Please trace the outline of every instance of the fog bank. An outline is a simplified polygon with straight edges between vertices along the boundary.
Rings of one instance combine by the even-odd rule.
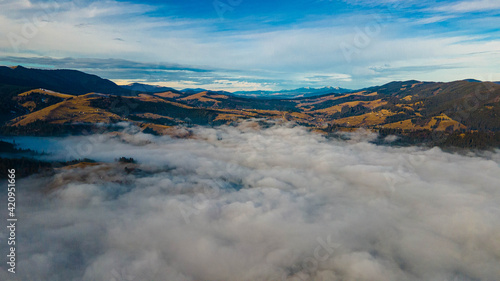
[[[29,178],[18,181],[18,272],[15,276],[0,268],[0,280],[126,280],[368,280],[372,281],[431,280],[497,280],[500,273],[500,153],[487,153],[483,156],[450,154],[434,148],[376,146],[365,141],[373,136],[359,136],[349,141],[329,140],[304,128],[287,125],[260,128],[256,123],[244,122],[239,127],[193,128],[194,137],[189,139],[151,136],[140,133],[112,136],[108,135],[75,137],[52,140],[50,159],[88,158],[109,163],[95,166],[58,170],[54,176]],[[139,164],[118,164],[113,160],[122,156],[135,158]],[[1,243],[0,251],[7,253],[6,243]]]

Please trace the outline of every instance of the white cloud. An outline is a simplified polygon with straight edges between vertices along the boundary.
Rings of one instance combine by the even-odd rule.
[[[128,174],[121,165],[110,165],[58,171],[55,176],[29,178],[18,182],[19,218],[18,240],[23,243],[16,276],[8,275],[9,280],[30,280],[29,275],[44,280],[113,280],[119,277],[124,280],[360,280],[493,280],[499,275],[500,191],[500,153],[487,152],[482,156],[451,154],[437,149],[384,147],[367,143],[364,139],[374,137],[366,134],[347,142],[331,140],[302,128],[286,124],[265,129],[252,122],[244,122],[239,127],[193,128],[194,138],[176,139],[138,134],[133,135],[74,137],[51,141],[58,157],[66,158],[68,148],[87,153],[79,156],[109,161],[121,156],[133,157],[141,163],[135,171]],[[7,278],[6,272],[0,269],[0,278]],[[51,193],[42,192],[43,188],[54,188]],[[5,253],[6,244],[1,243],[0,250]]]
[[[448,15],[446,16],[433,16],[421,19],[422,20],[412,21],[412,22],[416,24],[428,24],[442,22],[451,19],[455,18],[457,16],[452,15]]]
[[[206,85],[210,89],[231,91],[246,90],[250,91],[255,90],[272,90],[274,85],[271,83],[262,83],[243,81],[223,79],[219,80],[214,80],[211,85]]]
[[[465,13],[469,12],[488,11],[497,10],[495,9],[500,9],[500,1],[496,0],[477,0],[473,1],[463,1],[456,3],[446,5],[439,7],[435,9],[436,11],[449,12]]]
[[[302,76],[300,80],[305,82],[321,84],[325,85],[338,83],[340,81],[352,81],[352,79],[351,75],[339,73],[307,73],[300,76]]]

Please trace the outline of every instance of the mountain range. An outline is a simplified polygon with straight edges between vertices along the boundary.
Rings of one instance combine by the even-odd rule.
[[[498,83],[467,80],[445,82],[398,81],[354,91],[334,88],[303,89],[273,92],[277,96],[261,98],[265,92],[251,93],[232,93],[199,89],[176,90],[171,88],[136,84],[121,87],[110,81],[96,76],[73,70],[48,70],[0,67],[1,134],[46,135],[77,134],[95,127],[103,128],[102,124],[107,124],[109,128],[122,121],[130,122],[147,132],[158,134],[168,133],[177,125],[211,125],[230,124],[244,119],[257,118],[261,120],[281,120],[297,123],[328,134],[362,128],[378,132],[380,136],[395,135],[401,140],[414,143],[440,143],[471,147],[481,147],[500,144],[500,87]],[[301,97],[291,98],[283,96],[301,93]]]
[[[329,87],[317,88],[306,87],[288,90],[270,91],[261,90],[251,91],[237,91],[233,92],[223,91],[213,91],[221,94],[245,97],[260,98],[272,99],[281,98],[285,99],[317,96],[327,94],[352,92],[353,90],[337,87],[327,86]],[[132,91],[141,92],[157,93],[170,91],[175,92],[191,94],[194,94],[210,90],[206,89],[200,88],[189,88],[178,90],[172,88],[140,83],[133,83],[128,85],[122,85],[121,87]]]
[[[337,94],[344,93],[352,92],[353,90],[336,87],[328,86],[321,88],[316,88],[306,87],[295,89],[290,90],[270,91],[237,91],[233,93],[234,95],[241,96],[260,98],[292,98],[309,97],[335,93]]]

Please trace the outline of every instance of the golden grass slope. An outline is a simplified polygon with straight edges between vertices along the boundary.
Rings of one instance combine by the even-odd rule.
[[[123,119],[119,116],[101,109],[98,109],[90,106],[90,102],[94,97],[90,94],[86,95],[78,96],[58,103],[40,110],[17,118],[11,121],[13,126],[24,126],[28,124],[39,120],[46,121],[53,124],[74,123],[109,123]]]
[[[213,102],[216,104],[220,102],[220,101],[211,98],[207,96],[208,92],[207,91],[203,91],[205,92],[202,92],[195,94],[179,99],[179,100],[183,101],[187,101],[196,100],[200,102]],[[216,96],[220,96],[221,95],[216,95]],[[214,97],[215,99],[215,95]]]
[[[331,121],[335,124],[350,126],[358,126],[362,127],[367,126],[372,126],[382,124],[384,124],[387,117],[397,114],[385,109],[375,112],[370,112],[365,114],[338,119]]]
[[[181,96],[181,95],[170,91],[166,91],[168,92],[155,93],[155,95],[160,97],[167,98],[176,98]]]
[[[75,96],[72,95],[64,94],[48,90],[42,89],[34,89],[20,94],[17,96],[24,97],[28,96],[34,93],[51,96],[57,97],[65,99],[67,99]]]
[[[381,127],[388,128],[397,128],[407,130],[431,130],[444,131],[448,129],[457,130],[462,129],[466,129],[466,126],[465,126],[459,122],[454,120],[450,118],[444,114],[440,114],[442,115],[432,117],[430,121],[426,124],[422,126],[414,124],[410,119],[398,122],[396,122],[384,125]],[[437,123],[437,128],[436,126]]]
[[[74,96],[43,89],[34,89],[20,94],[15,98],[19,103],[22,107],[26,108],[29,112],[32,112],[41,109],[38,107],[44,107],[43,101],[41,104],[38,104],[30,97],[36,94],[49,97],[55,97],[63,100],[71,98],[75,97]]]
[[[355,107],[353,106],[361,105],[368,108],[373,109],[387,104],[387,102],[382,100],[383,99],[376,99],[378,100],[370,101],[355,101],[347,102],[330,107],[313,111],[310,112],[312,113],[329,114],[333,114],[341,111],[343,106]]]
[[[347,94],[335,95],[330,95],[319,97],[309,98],[305,99],[295,100],[296,103],[298,103],[297,107],[301,108],[305,108],[313,106],[317,104],[323,103],[323,102],[331,100],[336,100],[338,99],[356,95],[366,96],[370,96],[375,94],[377,93],[365,94],[365,91],[361,91],[359,92],[351,93]]]
[[[141,94],[137,97],[127,97],[125,98],[133,99],[137,99],[141,101],[152,102],[159,102],[171,104],[176,106],[188,109],[192,109],[193,107],[191,106],[176,102],[164,100],[164,99],[152,95],[146,94]]]

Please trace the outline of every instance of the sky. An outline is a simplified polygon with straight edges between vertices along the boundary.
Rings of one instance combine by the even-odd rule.
[[[427,81],[451,81],[470,78],[486,81],[500,81],[500,45],[500,0],[457,1],[333,0],[279,0],[275,1],[247,0],[120,1],[5,0],[0,3],[0,65],[22,65],[27,67],[76,69],[101,76],[120,84],[138,82],[179,88],[204,88],[216,90],[272,90],[332,86],[354,89],[383,84],[392,81],[416,80]]]

